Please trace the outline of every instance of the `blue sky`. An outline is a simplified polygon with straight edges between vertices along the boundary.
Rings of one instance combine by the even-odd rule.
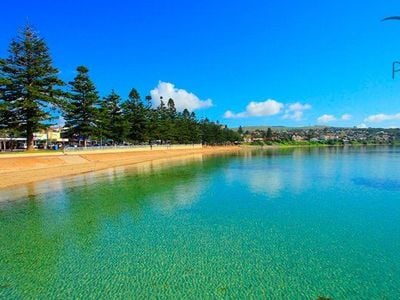
[[[189,106],[200,116],[206,116],[232,126],[245,125],[279,125],[298,126],[320,124],[347,126],[400,127],[400,73],[396,80],[391,80],[391,62],[400,58],[400,22],[379,22],[384,16],[400,14],[400,2],[390,0],[384,1],[270,1],[217,1],[213,0],[193,1],[49,1],[9,1],[2,1],[2,17],[0,21],[0,56],[6,56],[8,44],[28,19],[46,40],[50,48],[56,67],[60,69],[62,79],[69,81],[74,77],[76,65],[86,65],[101,94],[105,95],[113,88],[125,98],[131,87],[137,88],[142,95],[173,97],[180,107]]]

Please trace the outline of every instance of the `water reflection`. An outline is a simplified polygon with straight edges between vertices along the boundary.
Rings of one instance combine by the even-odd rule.
[[[393,174],[392,169],[393,159],[396,155],[400,157],[398,148],[389,146],[365,146],[347,147],[334,147],[274,148],[243,152],[238,162],[232,162],[229,169],[224,172],[226,181],[236,185],[242,182],[249,192],[263,195],[270,198],[277,198],[284,192],[299,194],[317,184],[322,188],[331,189],[343,182],[353,183],[382,189],[397,189],[397,174]],[[354,178],[355,173],[362,175]],[[375,167],[370,169],[372,163]]]
[[[257,171],[252,173],[248,178],[250,190],[254,193],[263,194],[270,197],[278,197],[284,186],[282,179],[282,171],[276,170],[271,169],[273,170]]]
[[[0,195],[0,202],[22,200],[26,199],[32,196],[36,196],[48,193],[56,193],[63,194],[66,190],[76,188],[82,186],[86,186],[94,184],[101,181],[105,184],[108,183],[110,184],[119,179],[123,178],[127,175],[132,174],[143,175],[172,167],[181,166],[191,163],[203,161],[203,154],[195,154],[187,156],[169,159],[163,159],[125,166],[116,167],[103,170],[65,177],[56,178],[49,180],[35,182],[8,188],[2,189]]]
[[[96,253],[99,239],[104,239],[111,232],[115,235],[121,229],[133,232],[141,221],[149,215],[144,212],[154,209],[163,214],[170,215],[182,208],[190,208],[207,188],[208,181],[204,174],[210,174],[215,169],[221,168],[227,161],[223,160],[203,162],[203,155],[194,155],[180,159],[155,161],[129,167],[122,167],[86,174],[27,185],[2,193],[2,198],[6,200],[0,203],[0,238],[1,242],[0,249],[0,283],[9,283],[11,288],[27,282],[38,282],[44,280],[50,285],[54,282],[58,267],[75,256],[84,259],[84,254],[89,255]],[[21,261],[29,267],[23,275],[17,267]],[[31,297],[40,296],[33,289]],[[39,269],[46,272],[35,272]]]
[[[371,279],[381,284],[389,281],[378,279],[398,273],[387,274],[371,250],[371,237],[379,237],[382,241],[376,252],[389,261],[387,270],[397,270],[398,239],[397,212],[386,203],[378,210],[370,204],[385,202],[386,197],[375,199],[384,193],[360,193],[362,187],[384,188],[387,199],[395,199],[400,187],[397,164],[400,158],[389,160],[370,155],[370,151],[381,151],[377,149],[330,148],[273,149],[221,155],[207,158],[200,155],[174,160],[159,161],[27,185],[1,194],[5,200],[0,205],[0,296],[46,298],[43,292],[65,291],[85,293],[83,285],[99,290],[114,283],[121,286],[111,286],[111,291],[153,291],[155,286],[164,288],[167,276],[172,291],[185,290],[202,278],[213,285],[208,290],[214,289],[225,280],[227,285],[236,281],[227,276],[236,272],[238,284],[234,290],[242,288],[243,274],[254,279],[251,286],[262,286],[268,277],[279,288],[283,282],[297,278],[300,293],[304,287],[303,277],[309,283],[325,278],[324,269],[335,270],[326,277],[326,283],[333,282],[339,287],[356,275],[377,275]],[[371,162],[371,157],[380,163],[378,175],[384,169],[388,180],[383,181],[372,173],[375,167]],[[300,275],[289,279],[286,272],[295,269]],[[375,225],[377,220],[388,227],[383,230]],[[353,242],[361,235],[366,241]],[[351,258],[355,263],[346,267],[346,263]],[[182,273],[188,285],[182,286]],[[230,272],[224,273],[220,270],[225,267]],[[200,282],[201,290],[207,284]],[[390,156],[392,149],[385,149]]]
[[[226,180],[232,184],[242,184],[243,188],[247,189],[249,194],[257,194],[262,195],[268,198],[277,198],[287,189],[289,185],[299,192],[304,188],[304,179],[303,160],[310,154],[302,149],[294,148],[284,148],[282,149],[273,148],[261,150],[249,151],[244,152],[241,157],[231,163],[230,168],[224,172]]]
[[[43,221],[43,227],[50,227],[54,230],[63,227],[68,223],[70,228],[80,232],[94,232],[104,220],[118,220],[122,214],[131,216],[133,220],[140,220],[145,209],[155,209],[160,212],[169,215],[180,209],[189,209],[207,192],[208,188],[218,177],[212,178],[212,170],[219,170],[224,177],[224,182],[232,186],[239,185],[250,194],[258,194],[268,198],[279,198],[285,193],[299,194],[318,185],[323,188],[339,188],[347,181],[353,184],[394,191],[400,190],[400,185],[397,175],[390,171],[391,166],[386,155],[374,155],[377,166],[371,169],[370,164],[371,152],[382,151],[399,155],[398,149],[389,147],[381,148],[349,148],[326,147],[322,148],[301,148],[271,149],[220,155],[205,160],[203,155],[193,155],[182,158],[146,162],[132,166],[120,167],[74,176],[29,184],[20,187],[3,190],[0,194],[0,218],[29,211]]]
[[[394,180],[378,178],[369,178],[357,177],[352,180],[354,184],[366,187],[384,190],[389,191],[400,191],[400,180]]]

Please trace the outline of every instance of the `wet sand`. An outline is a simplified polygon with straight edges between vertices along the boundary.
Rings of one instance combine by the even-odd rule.
[[[0,156],[0,189],[54,178],[80,174],[121,166],[133,165],[151,161],[169,159],[197,154],[210,154],[233,151],[238,151],[242,148],[235,146],[225,147],[212,147],[192,149],[175,149],[151,151],[152,150],[124,152],[118,151],[106,153],[99,151],[88,153],[69,153],[65,154],[61,153],[53,154],[18,154],[14,155]]]

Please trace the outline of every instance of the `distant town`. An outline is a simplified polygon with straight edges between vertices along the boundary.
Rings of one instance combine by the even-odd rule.
[[[321,127],[317,126],[313,127],[292,128],[284,127],[272,127],[260,126],[258,127],[240,127],[236,129],[240,136],[238,140],[234,142],[226,142],[229,144],[242,144],[258,146],[267,145],[314,145],[325,144],[329,145],[362,144],[366,145],[373,144],[400,144],[400,128],[389,129],[375,128],[353,128]],[[51,149],[55,150],[67,147],[72,147],[81,146],[81,141],[76,138],[70,138],[67,133],[68,129],[58,126],[51,126],[46,129],[34,133],[34,147],[37,149]],[[21,150],[27,147],[25,137],[8,135],[9,136],[0,136],[0,150]],[[105,138],[102,140],[93,140],[88,143],[89,147],[116,145],[113,140]],[[162,141],[153,141],[154,145]],[[127,141],[124,145],[131,145]]]
[[[238,131],[241,135],[244,143],[249,143],[253,145],[292,144],[328,144],[332,145],[343,144],[395,144],[400,142],[400,129],[398,128],[389,129],[375,128],[351,128],[323,127],[316,126],[314,127],[292,128],[282,127],[247,127],[239,127]]]

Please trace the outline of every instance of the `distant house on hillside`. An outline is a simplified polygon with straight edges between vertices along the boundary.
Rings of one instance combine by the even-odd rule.
[[[296,134],[292,136],[292,140],[297,142],[302,141],[304,141],[304,137],[303,137],[299,135],[296,135]]]

